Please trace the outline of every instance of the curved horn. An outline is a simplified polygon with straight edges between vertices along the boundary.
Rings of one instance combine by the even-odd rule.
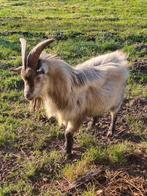
[[[22,64],[22,67],[25,68],[26,68],[26,56],[27,58],[26,51],[26,40],[24,38],[20,38],[21,48]]]
[[[41,42],[34,47],[30,52],[28,56],[28,66],[34,68],[32,69],[36,69],[38,62],[39,57],[44,48],[48,46],[48,45],[54,41],[53,37],[52,39],[48,39]]]

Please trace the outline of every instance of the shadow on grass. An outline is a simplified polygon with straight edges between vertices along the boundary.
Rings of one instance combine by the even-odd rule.
[[[132,133],[124,132],[126,133],[118,134],[120,135],[116,136],[116,139],[121,139],[129,141],[136,143],[140,143],[146,141],[147,139],[147,137],[144,135],[143,135]]]

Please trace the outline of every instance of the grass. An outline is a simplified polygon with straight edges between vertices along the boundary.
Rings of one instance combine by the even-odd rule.
[[[55,151],[53,151],[49,154],[45,151],[42,152],[44,153],[40,153],[40,151],[35,151],[34,154],[35,154],[32,160],[28,161],[24,164],[24,168],[26,176],[29,178],[39,177],[37,176],[42,174],[40,173],[42,172],[46,172],[47,174],[47,169],[46,171],[45,167],[52,166],[56,167],[57,165],[60,161],[62,157],[62,154],[61,156],[60,152],[53,150]],[[45,177],[50,178],[50,176],[48,175]]]
[[[137,97],[142,97],[147,98],[147,87],[142,84],[138,84],[130,82],[132,83],[128,84],[126,94],[127,98],[130,99]]]
[[[1,25],[0,32],[0,128],[0,147],[1,153],[0,161],[5,169],[3,169],[4,176],[1,182],[0,195],[11,195],[15,194],[20,195],[62,195],[61,189],[57,183],[66,179],[71,182],[95,169],[99,164],[106,166],[116,165],[120,167],[128,162],[124,155],[127,153],[132,153],[132,148],[135,149],[141,148],[146,153],[146,142],[144,137],[146,133],[146,129],[145,120],[137,112],[132,115],[128,114],[124,118],[131,134],[137,134],[141,138],[140,143],[129,142],[122,140],[117,140],[117,144],[106,142],[101,136],[100,140],[92,134],[86,132],[84,127],[76,136],[76,143],[83,152],[80,152],[80,157],[71,162],[65,161],[62,152],[64,137],[63,130],[58,127],[57,123],[47,119],[44,114],[44,111],[37,113],[30,112],[28,104],[24,99],[23,94],[23,83],[20,77],[15,75],[9,71],[9,67],[18,67],[21,63],[19,38],[23,37],[27,39],[27,45],[29,50],[40,41],[50,36],[56,37],[57,41],[48,48],[47,51],[58,55],[73,66],[93,56],[116,50],[121,49],[127,53],[131,67],[130,76],[127,86],[126,97],[127,101],[138,98],[147,98],[146,89],[147,75],[146,77],[147,41],[147,36],[146,21],[147,13],[144,0],[131,0],[126,2],[114,0],[105,1],[99,0],[89,0],[85,1],[79,0],[56,0],[50,1],[44,0],[38,1],[18,0],[0,0],[0,21]],[[96,195],[97,187],[91,186],[81,192],[81,195]],[[6,169],[10,170],[8,175]]]
[[[85,190],[82,194],[82,196],[96,196],[97,195],[97,191],[94,190],[96,189],[95,186],[89,186],[86,191]]]
[[[112,146],[107,150],[108,156],[110,161],[114,163],[119,163],[121,164],[126,162],[125,158],[124,157],[125,153],[131,151],[131,147],[130,149],[128,144],[124,142],[125,143],[122,143]]]
[[[132,150],[131,144],[130,144],[127,142],[122,142],[124,143],[120,143],[112,145],[105,147],[94,147],[90,148],[84,153],[83,158],[84,159],[85,159],[89,162],[97,162],[95,161],[104,162],[110,162],[118,164],[122,164],[125,163],[125,159],[124,156],[126,152],[131,152]]]
[[[81,147],[87,147],[92,146],[96,144],[96,138],[93,136],[87,133],[81,132],[80,132],[77,138],[79,143]]]
[[[126,118],[128,125],[129,123],[130,129],[131,129],[133,133],[134,130],[134,132],[139,134],[141,133],[144,134],[142,133],[146,134],[147,132],[147,128],[145,123],[143,122],[147,119],[145,117],[145,119],[142,117],[131,116],[127,115]]]
[[[85,159],[81,160],[77,162],[74,164],[68,164],[64,167],[63,171],[63,175],[68,181],[72,182],[83,175],[84,175],[91,169],[90,166],[89,161]]]
[[[15,184],[8,184],[6,185],[2,188],[0,188],[0,195],[3,196],[5,195],[16,194],[16,193],[21,194],[23,192],[24,192],[29,195],[30,194],[32,193],[32,186],[28,183],[26,181],[20,180],[22,181],[19,181]]]
[[[147,153],[147,142],[145,141],[143,142],[141,142],[140,145],[143,150]]]
[[[8,144],[11,140],[11,142],[15,140],[16,136],[14,130],[13,132],[13,128],[12,125],[7,126],[5,125],[1,125],[0,128],[0,144],[1,146],[4,145]]]
[[[68,181],[72,182],[79,178],[80,177],[86,174],[90,171],[94,170],[94,163],[99,162],[105,164],[103,163],[109,164],[107,163],[122,165],[120,164],[124,164],[128,161],[125,158],[125,154],[127,153],[131,153],[133,149],[133,146],[132,148],[130,143],[124,142],[125,143],[121,143],[113,145],[108,146],[104,148],[100,147],[92,147],[90,148],[83,154],[82,159],[73,164],[66,164],[63,170],[63,175]]]

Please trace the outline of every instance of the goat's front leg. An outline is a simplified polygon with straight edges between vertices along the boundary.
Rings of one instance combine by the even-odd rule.
[[[67,125],[67,127],[65,131],[65,152],[69,158],[70,156],[71,158],[73,143],[73,135],[75,131],[77,131],[80,125],[80,121],[76,122],[71,122],[73,123],[69,122]]]
[[[71,131],[67,130],[65,132],[65,151],[68,156],[71,156],[72,152],[73,142],[73,133]]]
[[[113,135],[115,130],[115,125],[117,118],[117,113],[113,112],[109,113],[111,114],[111,123],[108,131],[107,136],[108,137]]]

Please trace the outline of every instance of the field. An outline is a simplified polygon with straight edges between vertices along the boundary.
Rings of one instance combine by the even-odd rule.
[[[74,0],[54,0],[50,1],[46,0],[35,1],[23,0],[0,0],[0,108],[0,196],[9,195],[38,195],[45,196],[64,195],[103,196],[145,196],[147,188],[147,77],[147,2],[142,0]],[[127,53],[130,66],[130,76],[127,85],[125,99],[118,118],[115,135],[111,138],[107,138],[106,135],[110,122],[110,118],[107,114],[99,119],[95,127],[91,130],[87,131],[86,127],[89,122],[84,122],[83,125],[75,135],[74,152],[72,160],[68,160],[63,156],[64,136],[64,130],[59,127],[55,119],[47,119],[44,111],[34,113],[29,111],[29,103],[24,99],[23,92],[23,83],[20,77],[10,72],[9,68],[21,65],[19,37],[23,37],[27,39],[29,49],[40,41],[54,35],[57,41],[46,50],[51,53],[56,54],[73,66],[91,57],[101,54],[120,49]]]

